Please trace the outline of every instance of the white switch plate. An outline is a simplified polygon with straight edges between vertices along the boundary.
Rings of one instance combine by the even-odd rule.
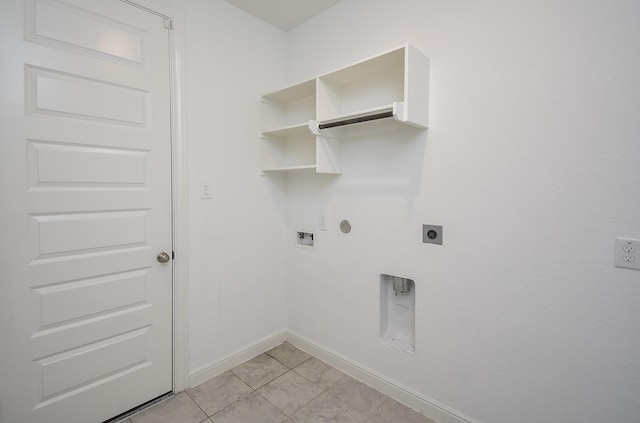
[[[623,238],[616,238],[614,265],[616,267],[635,269],[640,270],[640,240]]]
[[[212,184],[208,182],[204,182],[200,184],[200,198],[203,199],[212,199]]]
[[[324,214],[320,214],[318,220],[318,224],[319,230],[321,230],[326,231],[327,229],[326,217]]]

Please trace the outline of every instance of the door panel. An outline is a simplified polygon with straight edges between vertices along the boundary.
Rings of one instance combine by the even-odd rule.
[[[159,264],[154,256],[161,251],[171,252],[171,160],[168,33],[162,18],[115,0],[15,0],[4,4],[0,24],[0,182],[4,201],[1,205],[3,238],[0,253],[0,421],[13,423],[100,422],[172,390],[172,263]]]
[[[79,186],[143,187],[148,186],[148,152],[121,149],[93,147],[89,146],[31,141],[28,144],[30,149],[28,166],[31,176],[31,186],[35,187],[70,186]],[[81,163],[81,166],[65,166],[65,163]]]
[[[121,273],[42,287],[33,289],[35,296],[34,301],[37,325],[36,331],[47,329],[82,320],[116,310],[121,310],[142,304],[148,303],[147,292],[149,285],[148,268]]]
[[[107,122],[117,124],[126,124],[147,127],[148,91],[138,90],[132,87],[125,87],[103,80],[94,80],[77,75],[58,72],[50,69],[27,67],[27,88],[28,110],[30,114],[39,115],[47,115]]]
[[[83,54],[122,64],[141,66],[146,68],[148,63],[146,55],[147,45],[144,31],[97,13],[68,4],[57,2],[38,1],[28,4],[26,21],[27,35],[28,40],[58,48],[67,49]],[[66,22],[60,26],[59,22]],[[76,35],[83,34],[82,38]]]
[[[53,256],[57,257],[89,253],[89,250],[115,249],[135,245],[147,245],[147,241],[149,210],[128,210],[126,211],[94,212],[90,213],[68,214],[32,215],[32,243],[34,259],[41,259]]]
[[[116,375],[134,366],[148,366],[150,363],[148,359],[149,327],[144,327],[125,334],[118,335],[104,340],[49,356],[37,361],[41,378],[39,382],[42,394],[40,403],[49,398],[54,398],[63,393],[83,389],[89,383],[93,381],[102,381],[107,376]]]

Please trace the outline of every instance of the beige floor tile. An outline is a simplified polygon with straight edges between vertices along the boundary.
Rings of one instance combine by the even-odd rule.
[[[327,422],[336,423],[363,423],[368,417],[363,413],[358,411],[326,392],[325,392],[309,403],[290,418],[296,423],[323,423]]]
[[[182,393],[120,423],[328,423],[437,423],[430,419],[354,379],[312,356],[290,371],[287,366],[267,354],[263,354],[190,390],[186,393]],[[291,365],[303,358],[294,347],[283,345],[268,352]]]
[[[176,396],[154,406],[131,418],[132,423],[200,423],[208,418],[205,414],[186,393],[181,393]]]
[[[267,383],[288,371],[289,369],[271,357],[265,354],[262,354],[230,370],[253,389],[257,389]]]
[[[293,369],[296,372],[317,385],[324,389],[327,389],[342,378],[345,374],[316,358],[314,356]]]
[[[267,352],[267,354],[279,361],[281,363],[290,368],[294,368],[311,357],[310,355],[300,350],[287,342],[285,342],[278,346]]]
[[[230,371],[228,371],[201,384],[188,390],[187,392],[199,407],[203,409],[207,416],[211,416],[231,404],[242,399],[254,391],[238,377]]]
[[[292,371],[290,371],[260,388],[256,391],[288,416],[290,416],[323,392],[323,389],[312,383],[300,375]]]
[[[362,383],[346,375],[327,390],[327,391],[340,399],[352,407],[366,414],[370,414],[376,411],[389,397]]]
[[[381,405],[378,409],[371,417],[374,422],[379,423],[435,423],[435,421],[428,418],[414,410],[390,398]]]
[[[211,417],[214,423],[279,423],[286,421],[287,416],[280,411],[256,392],[254,392],[243,399],[234,403]]]

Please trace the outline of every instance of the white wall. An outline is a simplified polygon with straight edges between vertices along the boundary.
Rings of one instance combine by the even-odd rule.
[[[344,0],[336,6],[287,33],[287,82],[294,83],[408,42],[431,57],[431,126],[425,134],[412,130],[344,142],[343,176],[297,175],[288,179],[288,303],[289,329],[482,422],[640,422],[640,272],[612,267],[615,236],[640,237],[640,138],[640,55],[638,51],[640,4],[636,1],[520,1]],[[379,273],[397,274],[415,279],[417,287],[416,355],[412,356],[384,347],[379,341]],[[292,247],[295,228],[316,228],[319,213],[328,215],[329,232],[319,232],[315,252]],[[444,246],[422,244],[421,224],[444,224]],[[346,217],[354,227],[350,235],[340,234],[337,223]]]
[[[285,36],[283,32],[245,13],[221,0],[173,1],[185,10],[186,43],[186,99],[189,181],[189,320],[190,372],[194,372],[286,327],[285,264],[282,187],[260,176],[258,170],[259,94],[284,83]],[[213,183],[213,200],[199,199],[199,184],[204,181]]]

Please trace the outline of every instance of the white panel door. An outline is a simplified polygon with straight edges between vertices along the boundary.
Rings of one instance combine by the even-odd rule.
[[[0,423],[82,423],[101,422],[172,390],[172,261],[161,263],[155,258],[162,250],[171,254],[171,165],[169,67],[169,33],[162,18],[116,0],[1,0],[0,35],[0,177],[1,196],[0,305]]]

